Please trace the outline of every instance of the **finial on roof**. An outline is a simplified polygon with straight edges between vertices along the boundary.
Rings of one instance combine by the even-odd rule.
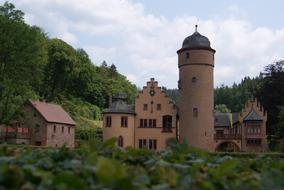
[[[197,32],[198,25],[196,23],[195,28],[195,32]]]

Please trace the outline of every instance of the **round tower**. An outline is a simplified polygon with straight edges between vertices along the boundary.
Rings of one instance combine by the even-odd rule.
[[[179,79],[179,87],[180,99],[178,104],[179,106],[180,133],[179,131],[181,141],[186,141],[189,145],[213,151],[215,146],[213,145],[214,139],[214,99],[213,95],[214,89],[213,84],[214,58],[215,50],[211,48],[209,39],[206,37],[201,35],[197,30],[197,25],[194,33],[186,38],[183,42],[182,48],[177,51],[178,55]]]

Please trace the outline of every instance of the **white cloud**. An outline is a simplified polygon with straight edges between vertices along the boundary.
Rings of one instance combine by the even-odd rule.
[[[172,88],[176,87],[178,78],[177,57],[176,51],[181,47],[183,39],[192,33],[197,19],[195,16],[185,15],[170,19],[145,13],[143,5],[139,3],[134,3],[129,0],[43,0],[39,1],[35,0],[24,0],[18,1],[14,0],[15,5],[26,13],[26,19],[28,23],[37,25],[41,27],[53,37],[59,37],[77,47],[83,47],[90,55],[94,63],[98,64],[103,60],[107,60],[110,64],[114,63],[119,71],[129,77],[127,78],[139,86],[143,86],[150,77],[154,77],[158,80],[160,85]],[[278,30],[273,30],[266,27],[254,27],[245,17],[246,13],[233,4],[226,9],[229,13],[228,17],[221,15],[208,20],[199,20],[199,32],[210,38],[212,47],[216,49],[215,70],[215,85],[226,84],[231,84],[235,81],[238,82],[245,76],[256,76],[262,70],[264,66],[280,58],[283,58],[284,52],[284,26]]]

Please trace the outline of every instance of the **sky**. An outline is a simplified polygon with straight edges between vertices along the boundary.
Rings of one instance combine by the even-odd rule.
[[[215,1],[207,0],[99,0],[10,0],[14,5],[25,13],[25,20],[28,24],[40,26],[51,38],[59,38],[70,44],[75,48],[83,48],[89,55],[94,65],[100,65],[104,60],[109,64],[115,64],[118,71],[124,75],[132,82],[140,87],[144,86],[149,79],[153,77],[158,81],[160,86],[164,86],[168,88],[177,88],[178,74],[177,50],[181,48],[183,40],[194,32],[194,26],[198,23],[198,31],[203,35],[207,36],[211,42],[211,47],[216,50],[215,58],[214,81],[215,87],[223,84],[231,86],[234,82],[238,83],[246,76],[255,77],[269,64],[284,58],[284,1],[278,0],[221,0]],[[5,0],[0,0],[1,5]]]

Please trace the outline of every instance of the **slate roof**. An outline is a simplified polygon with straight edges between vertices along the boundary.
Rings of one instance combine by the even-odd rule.
[[[126,101],[127,96],[121,92],[113,97],[113,101],[108,109],[105,109],[103,113],[122,113],[131,114],[135,114],[134,106],[127,104]]]
[[[30,103],[47,122],[55,123],[59,123],[72,125],[76,125],[75,121],[71,118],[65,110],[59,105],[39,101],[35,101],[29,100]]]
[[[263,119],[262,120],[261,116],[258,115],[255,110],[252,110],[244,119],[244,121],[262,121]]]
[[[210,42],[208,38],[202,35],[198,32],[197,31],[195,32],[191,35],[186,38],[185,39],[183,42],[182,48],[211,48],[210,46]]]
[[[229,127],[231,126],[230,121],[230,113],[215,113],[214,116],[214,127],[218,128],[225,127]],[[237,123],[239,121],[239,117],[238,115],[240,114],[236,113],[232,113],[233,124]]]

